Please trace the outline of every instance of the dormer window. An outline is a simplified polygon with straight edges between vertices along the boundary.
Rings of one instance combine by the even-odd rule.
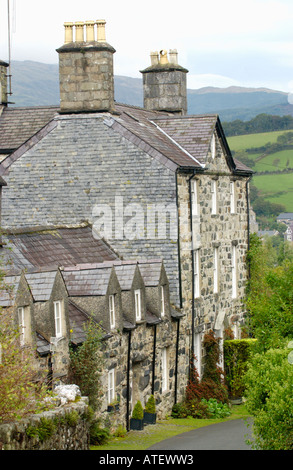
[[[214,159],[216,154],[216,141],[214,133],[212,136],[211,143],[211,153],[212,159]]]
[[[55,336],[59,338],[62,337],[62,327],[61,308],[61,301],[55,301],[54,304],[54,311],[55,329]]]
[[[212,180],[211,183],[212,202],[212,214],[217,214],[217,209],[218,205],[217,198],[218,198],[217,191],[217,180]]]
[[[110,323],[110,328],[113,329],[115,328],[115,299],[114,295],[110,295],[109,298],[109,305]]]
[[[141,290],[139,289],[134,291],[135,301],[135,311],[136,321],[140,321],[141,319]]]
[[[164,317],[165,315],[165,293],[164,286],[162,286],[160,287],[161,295],[161,317]]]
[[[24,307],[19,307],[18,310],[18,319],[20,331],[20,342],[21,346],[24,346],[25,342],[25,314]]]
[[[235,189],[235,181],[231,181],[230,184],[230,201],[231,213],[236,213]]]

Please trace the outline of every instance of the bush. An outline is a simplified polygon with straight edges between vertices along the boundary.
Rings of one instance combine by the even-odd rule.
[[[232,397],[242,397],[244,393],[245,387],[243,379],[245,373],[247,369],[248,361],[251,355],[251,351],[254,344],[256,340],[252,339],[242,339],[240,340],[226,340],[224,343],[224,352],[225,376],[229,394]]]
[[[153,395],[150,395],[150,396],[146,404],[145,408],[145,412],[154,414],[156,413],[156,409],[155,400]]]
[[[93,445],[102,445],[108,442],[108,441],[110,437],[110,433],[109,429],[105,428],[101,428],[98,420],[94,420],[91,424],[89,431],[90,439],[90,444]]]
[[[207,406],[207,411],[209,415],[210,418],[223,418],[228,417],[231,413],[231,412],[227,404],[218,402],[217,400],[212,398],[212,399],[207,400],[203,399],[202,398],[201,403]]]
[[[137,402],[134,407],[132,414],[132,418],[142,420],[144,415],[144,413],[142,405],[140,401],[137,401]]]
[[[289,350],[283,349],[270,349],[264,353],[255,355],[252,359],[245,377],[246,389],[245,395],[247,400],[246,403],[247,410],[254,416],[253,431],[255,438],[253,445],[256,449],[269,450],[293,450],[293,406],[292,401],[293,379],[293,365],[288,363],[288,356]]]

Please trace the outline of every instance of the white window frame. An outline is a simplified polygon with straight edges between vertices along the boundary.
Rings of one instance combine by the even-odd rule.
[[[115,296],[113,295],[109,295],[109,310],[110,324],[110,328],[113,329],[115,328]]]
[[[212,159],[214,159],[216,155],[216,141],[215,134],[213,134],[211,140],[211,153]]]
[[[138,289],[134,291],[135,303],[135,313],[136,321],[140,321],[141,319],[141,291],[142,290]]]
[[[236,245],[233,244],[232,247],[232,257],[231,261],[232,267],[232,298],[237,298],[237,249]]]
[[[212,202],[212,208],[211,212],[213,215],[217,214],[218,210],[218,181],[216,180],[211,180],[211,184]]]
[[[199,298],[200,296],[200,253],[200,249],[197,249],[193,251],[194,267],[194,281],[193,279],[194,285],[194,298]]]
[[[115,398],[115,369],[113,368],[108,371],[108,394],[107,392],[108,404],[109,404],[113,402]]]
[[[55,336],[58,338],[62,337],[62,305],[61,301],[54,301],[54,311],[55,329]]]
[[[166,312],[165,311],[165,291],[164,286],[160,286],[160,291],[161,299],[160,297],[161,303],[161,317],[164,317]]]
[[[213,250],[214,263],[213,264],[213,270],[214,288],[214,294],[218,294],[219,292],[219,251],[218,247],[214,247]]]
[[[236,186],[235,181],[230,181],[230,200],[231,214],[237,213],[236,212],[236,205],[235,192]]]
[[[191,193],[192,211],[192,216],[198,216],[199,214],[199,207],[198,188],[198,179],[197,181],[196,179],[191,181]]]
[[[162,363],[162,392],[164,392],[168,391],[169,382],[168,377],[168,353],[167,348],[163,348],[165,349],[162,349],[162,359],[161,357]]]
[[[201,378],[202,372],[202,353],[201,334],[199,333],[195,333],[194,338],[194,353],[195,357],[194,362],[195,360],[194,365],[198,373],[199,378]]]
[[[25,311],[24,307],[18,307],[18,319],[20,331],[20,345],[23,346],[24,346],[25,342]]]

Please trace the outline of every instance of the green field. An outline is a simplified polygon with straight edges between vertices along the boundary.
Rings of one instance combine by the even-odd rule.
[[[256,164],[252,168],[255,172],[251,183],[256,186],[261,192],[265,199],[270,202],[284,205],[287,212],[293,212],[293,172],[274,173],[287,168],[293,168],[293,150],[281,150],[277,152],[263,156],[262,152],[251,154],[245,154]],[[227,138],[229,146],[232,151],[243,151],[250,148],[261,147],[268,143],[273,143],[277,142],[277,137],[287,131],[270,132],[229,137]],[[257,173],[266,171],[272,174],[260,175]]]

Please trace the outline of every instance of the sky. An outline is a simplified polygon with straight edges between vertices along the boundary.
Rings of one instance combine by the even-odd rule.
[[[198,89],[206,86],[225,87],[231,86],[264,87],[293,94],[293,0],[179,0],[148,0],[144,2],[133,0],[115,0],[99,2],[98,0],[51,0],[47,2],[39,0],[0,0],[0,59],[9,60],[8,46],[7,15],[8,3],[10,12],[11,52],[11,60],[30,60],[46,63],[58,63],[58,54],[55,50],[64,43],[64,22],[106,19],[106,41],[116,49],[114,57],[114,74],[132,77],[141,77],[140,71],[150,65],[150,52],[163,49],[177,49],[179,64],[188,69],[187,82],[188,88]]]

